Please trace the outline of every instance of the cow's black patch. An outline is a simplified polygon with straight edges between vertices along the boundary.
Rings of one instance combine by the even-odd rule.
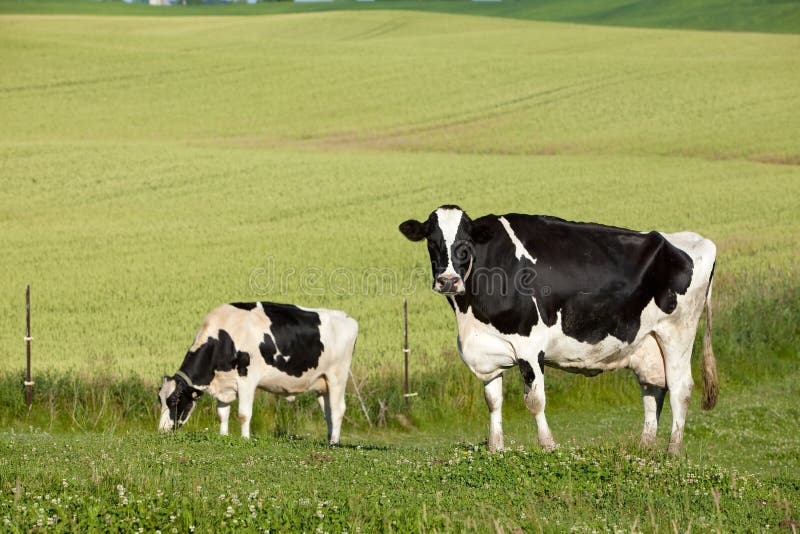
[[[461,313],[465,313],[471,306],[473,315],[481,322],[492,325],[503,334],[515,334],[527,336],[538,322],[538,315],[536,307],[531,297],[535,290],[536,273],[534,264],[526,258],[517,259],[513,244],[507,239],[501,238],[506,232],[497,218],[488,216],[475,221],[486,231],[490,232],[495,237],[484,243],[472,243],[473,269],[466,283],[467,294],[457,296],[455,300]],[[469,239],[466,227],[464,233],[465,239]]]
[[[262,356],[268,363],[274,361],[274,357],[277,352],[277,349],[272,338],[269,333],[264,332],[263,341],[259,345],[259,349]]]
[[[250,357],[249,353],[242,351],[237,351],[236,358],[236,365],[237,371],[239,376],[247,376],[248,372],[248,368],[250,363]]]
[[[266,363],[292,376],[299,377],[310,369],[316,368],[324,348],[320,335],[320,318],[318,313],[301,309],[293,305],[279,304],[262,302],[264,313],[271,320],[270,333],[265,333],[259,348]]]
[[[592,223],[575,223],[552,217],[511,214],[504,216],[525,248],[536,260],[533,291],[542,320],[548,326],[555,325],[560,311],[562,329],[566,335],[587,343],[596,343],[610,335],[630,344],[639,331],[641,312],[652,299],[664,313],[673,313],[677,304],[677,295],[685,293],[692,279],[693,262],[687,254],[671,244],[658,232],[644,233]],[[504,237],[509,246],[514,247],[506,233]]]
[[[521,359],[518,362],[519,369],[523,379],[524,384],[529,387],[531,386],[535,379],[535,375],[532,367],[528,361]]]
[[[209,337],[197,350],[188,352],[180,369],[191,379],[194,384],[201,386],[209,385],[214,377],[216,371],[224,372],[236,369],[241,376],[246,375],[250,357],[248,353],[237,350],[233,340],[226,330],[220,329],[216,337]]]
[[[518,362],[519,369],[523,379],[525,386],[526,384],[529,388],[535,379],[535,374],[533,368],[527,360],[520,359]],[[538,357],[538,364],[543,374],[544,371],[544,358],[545,354],[544,351],[540,351]]]
[[[465,313],[469,308],[479,321],[493,326],[502,333],[528,336],[540,318],[545,325],[552,326],[560,319],[564,334],[582,342],[596,343],[610,335],[628,343],[634,340],[639,330],[641,313],[651,299],[665,313],[673,313],[677,304],[677,295],[685,293],[692,279],[693,262],[687,254],[671,244],[659,232],[644,233],[592,223],[576,223],[553,217],[512,214],[504,216],[517,238],[536,262],[516,255],[516,248],[497,215],[488,215],[472,221],[464,213],[456,240],[472,237],[475,229],[492,238],[468,241],[474,256],[473,272],[466,284],[466,294],[454,297],[460,312]],[[444,241],[435,219],[435,211],[427,222],[430,228],[428,242],[434,276],[440,266]]]
[[[229,304],[235,307],[246,311],[250,311],[256,308],[257,304],[258,303],[252,302],[238,302],[234,303]]]

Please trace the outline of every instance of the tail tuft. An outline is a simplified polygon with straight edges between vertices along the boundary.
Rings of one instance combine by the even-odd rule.
[[[706,298],[706,325],[703,340],[702,375],[703,384],[702,409],[707,410],[713,409],[717,403],[719,390],[716,362],[713,350],[712,339],[712,309],[711,302],[712,278],[709,282]]]

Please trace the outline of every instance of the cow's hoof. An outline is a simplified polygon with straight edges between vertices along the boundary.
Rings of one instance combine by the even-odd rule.
[[[490,453],[500,452],[504,450],[504,444],[502,435],[490,435],[487,444],[487,451]]]
[[[551,452],[558,448],[558,444],[551,438],[549,439],[540,439],[539,442],[540,447],[546,452]]]
[[[639,447],[643,449],[651,449],[655,447],[656,441],[656,435],[643,435],[639,443]]]
[[[681,453],[681,451],[682,447],[680,443],[673,443],[671,442],[668,447],[668,451],[666,451],[670,454],[677,455]]]

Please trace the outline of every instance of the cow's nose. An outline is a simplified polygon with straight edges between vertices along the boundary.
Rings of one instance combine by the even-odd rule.
[[[437,277],[437,282],[440,287],[441,292],[446,293],[450,293],[454,292],[456,287],[461,280],[456,276],[451,276],[441,275]]]

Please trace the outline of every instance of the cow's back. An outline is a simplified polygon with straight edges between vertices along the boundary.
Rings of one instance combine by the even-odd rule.
[[[550,328],[560,321],[564,334],[582,342],[596,343],[610,335],[624,342],[633,342],[639,330],[642,311],[652,300],[664,314],[671,314],[677,306],[678,296],[685,294],[691,283],[694,263],[692,256],[674,244],[663,234],[656,232],[646,233],[592,223],[577,223],[547,216],[510,214],[502,216],[488,216],[475,221],[485,223],[488,218],[496,218],[494,239],[485,248],[502,251],[525,264],[532,274],[528,278],[529,290],[535,302],[534,308],[526,313],[538,314],[533,323],[540,321]],[[508,258],[501,258],[498,265],[508,265]],[[482,255],[497,258],[497,252]],[[520,246],[524,248],[525,257],[520,257]],[[481,267],[494,268],[491,263]],[[679,241],[688,240],[688,235]]]

